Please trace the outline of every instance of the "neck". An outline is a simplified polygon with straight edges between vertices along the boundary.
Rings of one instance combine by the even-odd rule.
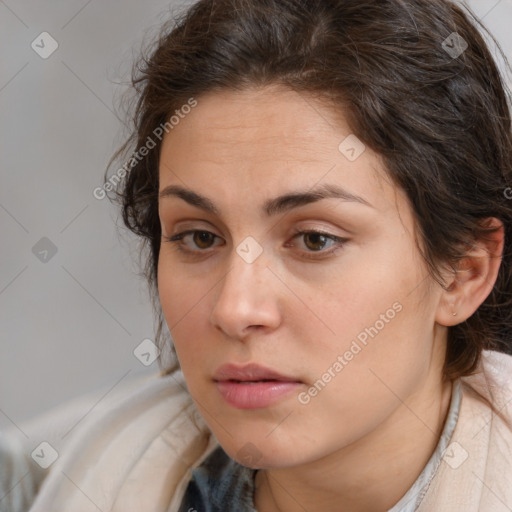
[[[450,403],[452,382],[439,380],[430,384],[426,383],[397,408],[378,428],[359,440],[321,459],[296,467],[261,470],[256,474],[255,505],[259,512],[313,512],[333,509],[345,512],[382,512],[393,507],[414,483],[435,450],[443,429]]]

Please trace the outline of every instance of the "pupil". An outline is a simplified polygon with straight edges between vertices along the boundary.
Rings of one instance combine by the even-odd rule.
[[[316,233],[311,233],[306,235],[306,244],[310,249],[317,250],[321,249],[325,246],[326,239],[325,235],[320,234]],[[308,243],[308,241],[313,242],[310,244],[314,247],[311,247]]]
[[[196,232],[195,235],[195,239],[196,245],[203,247],[204,246],[208,246],[211,241],[211,233],[205,232]]]

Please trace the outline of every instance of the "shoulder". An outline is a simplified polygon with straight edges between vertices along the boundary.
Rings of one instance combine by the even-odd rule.
[[[499,352],[485,350],[482,354],[481,360],[477,371],[472,375],[462,378],[467,395],[468,387],[483,402],[488,406],[492,413],[494,421],[497,421],[504,428],[508,428],[512,433],[512,355]]]
[[[132,403],[132,398],[139,394],[141,399],[147,399],[151,395],[157,394],[159,400],[187,394],[179,377],[164,379],[157,375],[148,375],[124,380],[106,391],[100,388],[99,393],[101,397],[100,401],[94,392],[82,394],[31,418],[14,427],[0,430],[0,512],[22,512],[28,510],[46,479],[52,471],[53,463],[40,464],[37,455],[43,442],[57,458],[67,450],[69,442],[74,440],[75,433],[83,436],[83,432],[109,417],[114,420],[118,413],[118,406],[124,402]],[[83,423],[86,428],[75,428]]]
[[[512,356],[492,351],[484,351],[478,367],[474,374],[461,378],[462,397],[456,425],[449,444],[444,452],[438,469],[417,512],[436,510],[449,510],[453,512],[464,512],[480,510],[499,512],[512,511],[512,419]]]
[[[61,510],[76,511],[90,510],[91,504],[102,510],[122,510],[129,511],[147,508],[169,492],[165,489],[181,489],[183,479],[189,479],[188,467],[193,467],[213,445],[213,437],[195,408],[180,371],[166,376],[155,376],[149,379],[137,390],[99,407],[76,427],[44,482],[31,510],[35,512],[45,512]]]
[[[45,471],[34,463],[30,457],[27,450],[27,443],[23,437],[13,432],[5,432],[0,432],[0,512],[24,512],[28,509],[36,494],[37,490],[45,475]]]

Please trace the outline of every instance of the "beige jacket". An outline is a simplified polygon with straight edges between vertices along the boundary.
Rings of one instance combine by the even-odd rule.
[[[120,401],[113,407],[99,415],[92,415],[77,429],[65,450],[51,468],[29,512],[135,512],[177,512],[192,472],[218,444],[197,412],[185,388],[181,373],[161,378],[154,378],[139,392]],[[512,357],[495,352],[485,352],[478,373],[462,379],[462,398],[458,422],[448,448],[417,512],[512,512]]]

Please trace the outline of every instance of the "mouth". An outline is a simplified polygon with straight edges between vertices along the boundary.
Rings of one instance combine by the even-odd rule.
[[[232,364],[226,364],[219,367],[214,374],[213,379],[218,382],[223,381],[248,382],[269,382],[273,381],[284,382],[300,382],[299,379],[281,374],[274,370],[257,364],[252,363],[244,366],[239,366]]]
[[[262,382],[288,382],[286,381],[281,381],[277,379],[271,379],[251,380],[244,380],[230,379],[226,381],[217,381],[220,382],[230,382],[239,383],[250,384],[254,384]]]
[[[242,367],[230,364],[220,366],[214,374],[213,379],[220,394],[229,405],[239,409],[256,409],[268,407],[278,402],[304,384],[299,379],[281,374],[271,369],[255,364],[250,364]]]

